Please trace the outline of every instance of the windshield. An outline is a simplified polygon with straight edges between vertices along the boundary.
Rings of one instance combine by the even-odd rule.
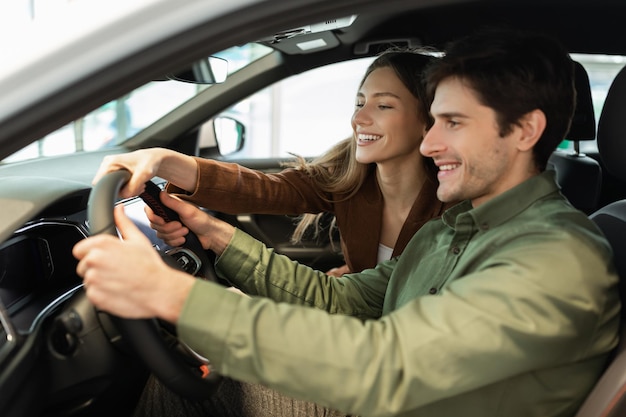
[[[93,150],[120,145],[183,103],[189,100],[210,86],[169,80],[171,81],[156,81],[146,84],[124,96],[110,102],[35,142],[1,161],[6,163]],[[268,54],[272,50],[260,44],[251,43],[241,46],[230,48],[213,55],[228,60],[228,73],[231,74]]]

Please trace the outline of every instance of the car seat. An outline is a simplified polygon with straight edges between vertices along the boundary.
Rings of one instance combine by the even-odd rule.
[[[623,160],[626,155],[626,124],[623,120],[626,116],[626,66],[618,73],[608,92],[598,124],[598,148],[607,173],[614,175],[622,181],[626,181],[626,165]],[[620,338],[619,343],[606,370],[576,415],[576,417],[626,417],[626,309],[622,307],[619,334]],[[626,306],[626,199],[607,204],[589,217],[603,230],[613,249],[615,265],[620,278],[619,290],[622,306]]]
[[[596,139],[596,125],[589,78],[586,70],[579,62],[575,62],[575,86],[577,94],[575,111],[570,129],[565,140],[573,142],[574,150],[557,149],[550,157],[548,163],[548,169],[556,170],[556,180],[561,188],[561,192],[566,196],[572,205],[588,215],[598,208],[602,177],[602,171],[598,161],[580,152],[580,141],[590,141]]]

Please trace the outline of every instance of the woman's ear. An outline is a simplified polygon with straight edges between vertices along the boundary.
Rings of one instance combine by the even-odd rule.
[[[543,111],[538,109],[536,109],[523,116],[520,120],[520,124],[522,132],[517,145],[520,151],[528,151],[532,149],[542,135],[546,127],[546,117]]]

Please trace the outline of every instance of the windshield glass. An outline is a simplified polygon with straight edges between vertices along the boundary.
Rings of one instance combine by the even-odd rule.
[[[210,86],[174,81],[154,81],[140,87],[126,95],[110,102],[22,149],[1,161],[4,163],[100,149],[121,144],[156,121],[163,116]],[[241,46],[230,48],[213,55],[228,60],[228,73],[231,74],[259,59],[272,50],[260,44],[251,43]]]

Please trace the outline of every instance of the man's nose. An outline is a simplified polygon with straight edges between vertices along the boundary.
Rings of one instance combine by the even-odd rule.
[[[437,152],[441,150],[441,145],[437,133],[438,127],[435,123],[426,133],[420,145],[420,153],[424,156],[429,157],[433,157]]]

